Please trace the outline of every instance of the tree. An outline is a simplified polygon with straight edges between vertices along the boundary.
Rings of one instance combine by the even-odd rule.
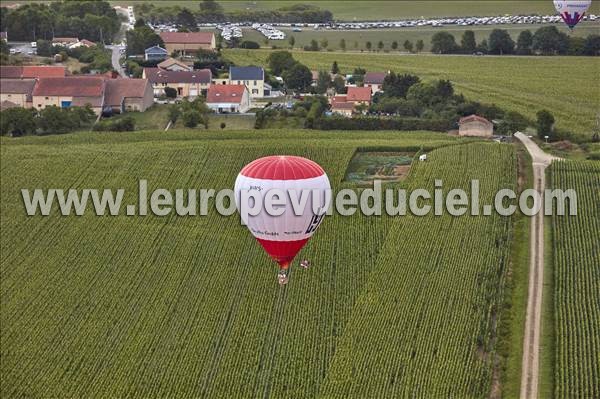
[[[534,34],[532,40],[532,49],[546,55],[557,54],[565,54],[568,49],[568,36],[558,30],[556,26],[548,26],[538,29]]]
[[[192,128],[196,127],[198,124],[202,122],[202,115],[198,110],[190,109],[191,110],[186,110],[182,115],[182,120],[185,127]]]
[[[241,43],[239,47],[245,49],[258,49],[260,48],[260,44],[256,42],[247,40],[242,42]]]
[[[175,99],[177,96],[177,90],[174,88],[166,86],[164,89],[165,96],[168,98]]]
[[[321,48],[326,49],[328,46],[328,40],[325,38],[323,38],[320,42],[320,44]]]
[[[409,74],[399,75],[393,72],[392,72],[386,76],[383,83],[383,89],[386,97],[400,97],[405,98],[409,89],[414,85],[420,82],[420,78],[417,76]]]
[[[145,25],[126,32],[127,48],[127,55],[142,55],[147,48],[154,46],[160,46],[164,47],[164,43],[160,36],[154,32],[151,28]]]
[[[480,43],[477,48],[477,51],[486,54],[488,51],[488,43],[486,39],[483,39]]]
[[[475,52],[477,47],[476,43],[475,34],[472,30],[468,30],[463,33],[463,35],[461,41],[461,49],[463,53],[467,54],[471,54]]]
[[[493,29],[489,37],[488,46],[490,54],[497,54],[501,55],[506,54],[510,54],[514,53],[515,43],[512,39],[508,31],[501,29]]]
[[[581,37],[572,36],[568,36],[568,55],[577,56],[581,56],[585,55],[585,47],[586,39]]]
[[[317,94],[325,94],[331,83],[331,79],[330,74],[326,71],[319,71],[316,86],[316,90]]]
[[[296,42],[294,36],[290,36],[290,38],[288,39],[290,47],[291,48],[293,49]]]
[[[137,28],[145,26],[146,24],[145,20],[143,18],[139,18],[135,20],[134,28]]]
[[[596,56],[600,55],[600,35],[595,35],[593,34],[588,36],[585,40],[584,47],[584,54],[590,56]]]
[[[279,76],[285,71],[291,69],[296,62],[293,57],[291,53],[287,51],[275,51],[270,54],[268,58],[269,68],[274,75]]]
[[[4,39],[0,39],[0,54],[8,55],[10,51],[7,43]]]
[[[517,40],[516,49],[516,53],[519,55],[527,55],[531,54],[532,49],[533,37],[533,33],[529,30],[523,30],[519,35]]]
[[[435,84],[434,86],[436,90],[436,94],[441,97],[445,99],[447,99],[453,96],[454,94],[454,89],[452,83],[448,80],[438,80]]]
[[[296,63],[291,69],[284,71],[283,76],[288,88],[292,89],[299,92],[305,91],[307,87],[309,87],[312,82],[312,73],[309,68],[302,64]]]
[[[436,89],[433,85],[426,83],[419,83],[410,87],[406,96],[407,100],[413,101],[420,105],[427,106],[431,106],[439,102],[439,97]]]
[[[176,123],[181,114],[181,110],[177,104],[172,104],[174,105],[170,105],[168,110],[168,114],[169,122],[170,120],[173,124]]]
[[[343,77],[341,76],[336,76],[333,80],[332,85],[334,89],[337,94],[345,94],[347,91],[346,82],[345,82]]]
[[[318,40],[313,39],[312,41],[311,39],[310,45],[308,47],[308,51],[319,51],[319,45],[317,41]]]
[[[0,132],[2,135],[19,136],[30,134],[34,134],[36,131],[35,111],[31,109],[27,109],[19,107],[15,107],[0,112]]]
[[[424,47],[424,41],[420,39],[416,42],[416,51],[419,52],[423,51]]]
[[[54,55],[54,49],[51,41],[47,40],[38,40],[36,43],[36,49],[37,55],[47,57]]]
[[[346,42],[344,38],[343,37],[340,41],[339,46],[342,51],[346,51]]]
[[[455,41],[455,39],[453,35],[447,32],[438,32],[433,35],[431,42],[432,46],[432,52],[440,54],[450,54],[456,52],[458,46]]]
[[[377,47],[379,51],[383,50],[384,46],[384,45],[383,41],[380,40],[377,45]]]
[[[372,43],[369,41],[367,41],[366,44],[366,49],[369,51],[371,51],[372,47]]]
[[[198,15],[198,19],[204,22],[218,22],[222,21],[225,17],[222,6],[214,0],[203,0],[199,5],[200,10],[200,14]]]
[[[403,45],[404,49],[409,52],[412,52],[414,47],[412,42],[408,40],[406,40]]]
[[[337,61],[334,60],[333,65],[332,63],[331,73],[335,75],[339,73],[340,71]]]
[[[553,116],[548,110],[542,110],[537,113],[537,123],[536,123],[538,135],[542,139],[546,136],[551,136],[553,129],[553,127],[555,120]]]
[[[398,48],[398,43],[397,41],[393,41],[391,44],[391,49],[393,50],[397,50]]]
[[[226,128],[226,124],[225,122],[221,122],[220,127],[221,129],[225,129]]]

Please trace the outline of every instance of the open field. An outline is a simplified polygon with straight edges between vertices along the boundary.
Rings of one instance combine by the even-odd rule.
[[[293,36],[295,40],[295,48],[301,48],[310,44],[311,40],[316,40],[320,43],[323,38],[328,40],[328,50],[341,50],[339,41],[343,38],[346,42],[346,50],[366,50],[366,42],[371,41],[374,50],[380,40],[384,43],[384,50],[391,50],[392,41],[397,41],[399,45],[398,51],[404,51],[403,44],[406,39],[414,43],[418,40],[423,40],[425,46],[424,51],[430,51],[432,37],[436,32],[445,31],[452,33],[455,37],[458,45],[465,30],[471,30],[475,32],[475,36],[478,43],[484,39],[488,40],[492,29],[506,29],[516,42],[521,31],[529,29],[533,32],[544,25],[526,24],[513,24],[515,25],[487,26],[473,26],[469,27],[459,26],[449,26],[440,28],[430,27],[401,28],[395,29],[359,30],[340,31],[336,30],[315,30],[311,28],[303,28],[303,32],[294,32],[290,29],[280,29],[286,33],[286,40],[272,40],[265,43],[265,37],[260,32],[250,29],[243,29],[243,40],[252,40],[263,46],[289,47],[289,37]],[[585,37],[591,34],[597,34],[600,30],[600,23],[581,23],[571,35],[579,37]],[[568,28],[563,24],[556,24],[557,28],[565,33],[569,33]]]
[[[554,278],[554,326],[546,325],[546,329],[554,327],[555,349],[553,361],[554,367],[554,394],[555,398],[574,397],[600,397],[600,267],[600,254],[598,246],[600,242],[600,210],[598,206],[600,199],[600,163],[589,161],[554,162],[550,169],[552,189],[574,189],[577,193],[577,216],[556,216],[552,218]]]
[[[596,57],[516,57],[504,56],[493,57],[417,55],[405,55],[378,53],[316,52],[294,51],[294,58],[313,69],[330,70],[333,60],[337,61],[342,73],[352,73],[355,67],[363,67],[370,71],[383,71],[410,72],[427,79],[449,79],[455,84],[457,91],[463,93],[469,99],[489,103],[494,103],[507,109],[518,111],[534,120],[537,111],[545,108],[554,113],[558,127],[569,130],[587,137],[591,137],[597,112],[600,108],[600,82],[597,78],[597,73],[600,68],[600,59]],[[266,60],[271,50],[227,50],[224,55],[239,65],[259,64],[267,65]]]
[[[150,188],[230,188],[241,166],[262,155],[281,153],[304,155],[322,164],[336,189],[354,186],[342,182],[348,163],[357,149],[377,147],[386,151],[429,151],[429,161],[413,165],[409,178],[396,187],[433,187],[434,179],[443,179],[445,187],[468,187],[471,178],[481,179],[481,203],[489,202],[497,189],[516,186],[516,157],[512,145],[472,142],[433,133],[276,131],[228,132],[214,131],[182,132],[97,133],[1,140],[1,168],[0,313],[2,397],[256,397],[338,397],[441,396],[487,398],[499,379],[492,366],[496,352],[496,322],[504,317],[500,310],[511,244],[511,219],[496,217],[351,217],[329,216],[300,256],[310,258],[314,266],[308,271],[293,269],[290,285],[282,290],[275,281],[275,267],[236,217],[223,218],[212,211],[205,217],[107,216],[25,216],[20,188],[125,188],[124,204],[136,203],[137,179],[148,179]]]
[[[409,18],[453,16],[482,16],[512,14],[555,14],[552,2],[544,1],[506,1],[502,0],[466,1],[370,1],[366,2],[333,0],[317,1],[313,0],[301,1],[259,1],[220,1],[226,11],[243,10],[271,10],[298,3],[315,5],[328,10],[332,12],[335,19],[348,21],[357,20],[387,20],[401,18]],[[188,0],[171,0],[168,5],[184,6],[196,10],[199,2]],[[116,5],[134,5],[140,1],[130,0],[120,0],[110,2]],[[600,6],[593,3],[590,12],[595,13],[600,13]],[[164,1],[149,1],[157,5],[164,4]]]

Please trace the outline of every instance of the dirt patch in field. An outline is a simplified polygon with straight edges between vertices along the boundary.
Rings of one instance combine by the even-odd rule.
[[[360,185],[372,185],[373,181],[378,180],[384,182],[397,182],[405,179],[409,176],[412,161],[415,154],[410,152],[357,152],[352,159],[346,171],[345,181],[356,183]]]

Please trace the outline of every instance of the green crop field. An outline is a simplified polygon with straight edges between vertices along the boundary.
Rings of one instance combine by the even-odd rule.
[[[407,180],[394,187],[433,187],[435,179],[443,179],[444,187],[468,187],[471,178],[481,179],[482,205],[499,189],[516,185],[516,157],[512,146],[463,140],[436,133],[269,131],[232,132],[212,131],[97,133],[1,140],[0,339],[1,397],[349,397],[487,397],[499,377],[492,366],[496,360],[495,334],[508,264],[512,219],[496,217],[401,217],[329,216],[301,255],[312,260],[311,270],[293,269],[290,283],[285,289],[277,286],[274,266],[237,217],[222,217],[213,212],[204,217],[150,216],[57,216],[25,216],[20,188],[125,188],[124,204],[136,203],[138,179],[148,179],[149,188],[231,188],[240,167],[259,156],[284,153],[306,156],[322,164],[336,189],[355,186],[341,182],[357,147],[403,152],[428,151],[429,161],[414,164]]]
[[[463,93],[467,98],[482,102],[493,103],[510,110],[521,112],[533,120],[537,111],[548,108],[555,116],[558,127],[569,130],[587,137],[591,137],[597,114],[600,108],[600,81],[596,78],[600,67],[600,59],[596,57],[533,57],[487,56],[483,57],[465,56],[406,55],[379,53],[317,52],[293,51],[294,58],[313,69],[330,70],[333,61],[337,61],[342,73],[351,73],[357,67],[362,67],[370,71],[385,71],[390,70],[403,73],[410,72],[426,79],[449,79],[455,84],[457,91]],[[270,50],[227,50],[224,55],[238,65],[260,64],[266,66]]]
[[[555,378],[554,393],[556,398],[574,397],[587,398],[600,397],[600,253],[599,249],[600,235],[600,163],[589,161],[566,161],[553,163],[550,170],[552,188],[573,189],[577,192],[577,216],[554,216],[552,220],[554,273],[554,333],[555,339],[554,374]]]
[[[341,50],[340,42],[343,38],[346,43],[346,50],[350,51],[361,50],[366,50],[366,42],[370,41],[375,50],[379,41],[384,42],[384,50],[391,50],[392,41],[399,43],[398,51],[404,51],[403,44],[407,39],[414,44],[419,40],[423,40],[425,45],[424,50],[429,52],[431,48],[431,38],[436,32],[445,31],[452,33],[459,44],[462,35],[466,29],[473,30],[478,43],[485,39],[487,40],[492,30],[500,28],[508,31],[516,42],[520,32],[527,29],[533,32],[540,28],[540,25],[520,24],[496,26],[491,25],[485,26],[471,26],[467,28],[463,26],[447,26],[442,28],[426,27],[362,30],[315,30],[311,28],[303,28],[303,32],[294,32],[288,28],[280,29],[286,33],[287,40],[275,40],[265,41],[265,36],[256,30],[248,29],[243,29],[243,40],[252,40],[263,46],[289,47],[289,37],[293,35],[295,42],[294,48],[302,48],[310,44],[311,40],[316,40],[320,43],[325,38],[328,42],[327,50]],[[581,23],[570,35],[581,37],[586,37],[591,34],[597,34],[600,29],[599,23]],[[561,24],[556,27],[566,33],[570,33],[565,25]]]
[[[315,5],[331,11],[337,20],[388,20],[402,18],[409,18],[455,16],[480,16],[514,14],[554,14],[555,10],[551,1],[523,1],[501,0],[467,1],[390,1],[370,1],[366,2],[354,1],[328,0],[323,1],[309,0],[259,1],[219,1],[226,11],[245,10],[270,10],[299,3]],[[171,1],[147,1],[158,6],[164,4],[184,6],[196,10],[199,2],[188,0],[173,0]],[[138,0],[117,0],[110,3],[117,5],[134,5],[142,2]],[[592,3],[591,13],[600,13],[600,6]]]

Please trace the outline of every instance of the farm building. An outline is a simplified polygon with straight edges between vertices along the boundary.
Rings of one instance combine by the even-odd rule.
[[[491,137],[493,134],[493,124],[485,118],[475,115],[472,115],[461,118],[459,121],[459,136]]]
[[[382,90],[383,83],[387,74],[386,72],[367,72],[364,76],[364,86],[371,88],[373,94],[378,92]]]
[[[208,90],[206,103],[208,107],[218,113],[242,113],[247,112],[250,107],[250,97],[248,89],[245,85],[230,85],[212,85]]]
[[[16,106],[26,108],[30,108],[32,104],[32,94],[36,81],[33,79],[0,79],[0,101],[13,103]]]
[[[110,79],[106,81],[104,108],[110,107],[113,113],[121,113],[127,111],[144,111],[153,105],[153,99],[154,95],[152,86],[147,79]]]
[[[47,77],[65,77],[67,74],[67,69],[63,66],[0,66],[0,77],[3,79],[29,79]]]
[[[331,107],[331,109],[332,113],[345,116],[348,117],[352,116],[352,114],[354,110],[354,103],[348,102],[332,102]]]
[[[206,69],[187,71],[181,71],[165,70],[158,68],[144,68],[142,77],[148,79],[152,85],[156,97],[164,94],[165,87],[170,87],[176,90],[178,97],[194,97],[205,94],[211,83],[212,77],[212,73],[210,69]]]
[[[40,110],[52,105],[64,108],[75,106],[83,106],[90,105],[96,114],[101,114],[105,92],[105,79],[100,77],[47,77],[45,78],[39,78],[34,88],[32,96],[33,106],[35,109]]]
[[[174,52],[180,52],[183,54],[194,53],[201,49],[208,50],[214,50],[216,47],[216,42],[214,33],[210,32],[161,32],[160,35],[165,45],[166,50],[168,54],[172,54]]]
[[[152,47],[145,49],[144,53],[145,53],[144,57],[146,61],[157,60],[163,60],[167,58],[168,58],[169,54],[167,50],[159,46],[152,46]]]
[[[355,103],[356,104],[363,104],[370,105],[371,101],[371,96],[372,92],[370,87],[348,87],[346,101]]]

